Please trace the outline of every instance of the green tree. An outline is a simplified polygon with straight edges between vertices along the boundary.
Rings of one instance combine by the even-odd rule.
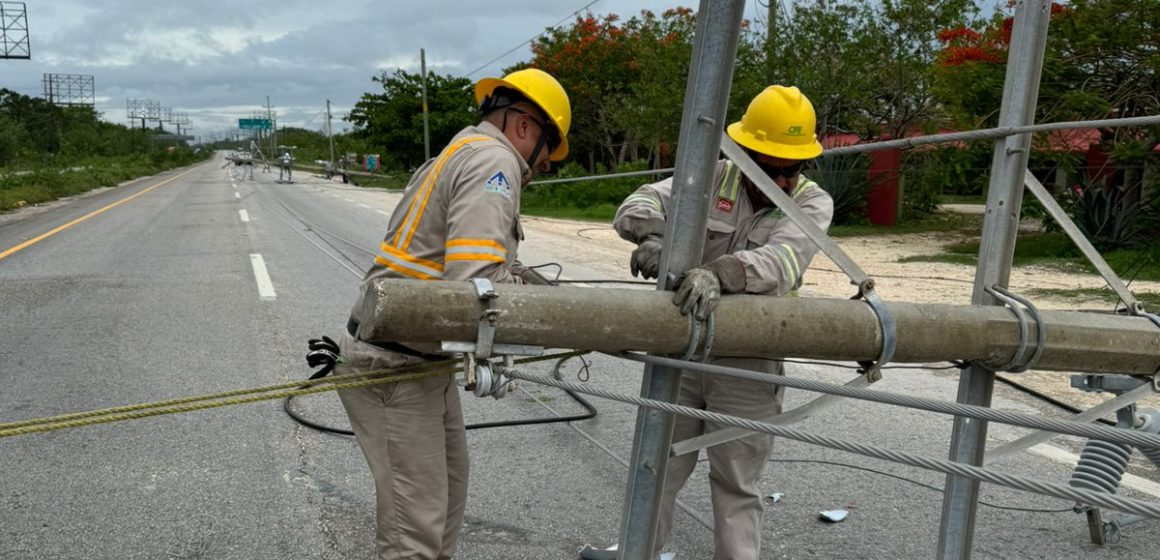
[[[384,165],[405,170],[416,168],[424,162],[424,148],[422,102],[422,76],[398,69],[391,73],[384,72],[372,80],[382,85],[383,93],[365,93],[346,119],[355,126],[355,136],[364,140],[368,145],[377,147],[384,159]],[[477,122],[478,115],[475,109],[471,81],[465,78],[429,73],[427,82],[430,140],[433,151],[438,150],[463,128]]]

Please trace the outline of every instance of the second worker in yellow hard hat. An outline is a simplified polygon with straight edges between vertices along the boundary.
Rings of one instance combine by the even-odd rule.
[[[703,255],[703,264],[684,273],[673,299],[684,314],[695,313],[703,320],[713,311],[722,293],[784,295],[797,288],[818,248],[728,159],[718,163]],[[770,178],[824,232],[834,216],[831,195],[802,173],[804,164],[823,153],[815,132],[816,117],[811,103],[797,88],[773,85],[754,97],[740,121],[727,126],[727,135],[744,148]],[[772,435],[755,434],[707,448],[715,528],[715,558],[735,560],[760,559],[762,504],[758,483],[772,448]],[[638,245],[629,264],[634,275],[657,277],[667,212],[671,208],[672,178],[640,187],[621,204],[613,225],[621,237]],[[677,404],[747,418],[765,418],[781,412],[781,388],[767,384],[683,370]],[[676,496],[695,468],[698,454],[687,454],[669,458],[662,495],[657,553],[665,544],[671,532]],[[782,362],[758,358],[713,358],[712,363],[782,375]],[[677,416],[672,441],[680,441],[722,428],[690,417]]]

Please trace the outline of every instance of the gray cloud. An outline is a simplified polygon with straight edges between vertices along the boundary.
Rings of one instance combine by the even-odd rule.
[[[485,2],[454,0],[401,1],[333,0],[325,2],[292,0],[258,4],[226,0],[167,1],[147,0],[42,0],[27,3],[32,61],[0,60],[0,85],[27,95],[41,96],[43,73],[94,74],[98,109],[109,121],[124,122],[127,98],[157,99],[165,106],[191,114],[193,133],[208,136],[223,133],[236,125],[236,119],[264,109],[268,94],[282,125],[322,129],[325,101],[330,98],[336,115],[341,116],[365,93],[376,89],[371,77],[398,67],[418,71],[420,47],[426,49],[429,71],[462,76],[523,42],[585,5],[587,1],[545,3],[541,0],[492,0]],[[656,11],[697,2],[601,0],[589,9],[595,14],[615,13],[628,17],[644,9]],[[506,66],[531,57],[525,45],[470,77],[497,75]]]

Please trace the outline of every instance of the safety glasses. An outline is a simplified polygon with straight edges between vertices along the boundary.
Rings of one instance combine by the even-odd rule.
[[[759,166],[772,180],[781,177],[791,179],[797,176],[801,171],[805,161],[800,161],[794,164],[787,166],[773,166],[757,161]]]
[[[545,142],[550,153],[554,152],[560,145],[561,139],[558,130],[553,126],[549,126],[542,120],[537,118],[526,111],[514,107],[510,107],[506,109],[526,116],[538,125],[545,136]]]

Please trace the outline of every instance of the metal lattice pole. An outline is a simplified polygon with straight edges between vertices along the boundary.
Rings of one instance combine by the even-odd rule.
[[[739,0],[714,1],[702,0],[698,12],[698,23],[687,82],[674,181],[674,208],[669,212],[657,290],[670,289],[669,272],[680,272],[700,264],[710,200],[708,194],[716,168],[745,1]],[[644,560],[652,556],[655,543],[660,497],[671,444],[674,415],[652,409],[640,409],[638,413],[621,529],[618,557],[622,560]],[[648,398],[668,402],[675,401],[679,391],[680,371],[676,369],[646,366],[641,391]]]
[[[972,300],[974,305],[1003,305],[985,291],[986,287],[997,285],[1004,287],[1008,285],[1020,214],[1024,177],[1030,149],[1030,133],[1025,133],[996,140],[991,172],[986,214]],[[1017,7],[1000,114],[1000,127],[1032,124],[1034,118],[1045,49],[1051,0],[1022,0]],[[939,536],[938,558],[942,560],[965,560],[970,559],[978,504],[979,480],[952,474],[946,480]],[[988,422],[956,416],[953,428],[949,457],[952,462],[982,466]],[[990,406],[994,389],[995,375],[993,371],[978,365],[972,365],[960,377],[957,401],[963,404]]]

